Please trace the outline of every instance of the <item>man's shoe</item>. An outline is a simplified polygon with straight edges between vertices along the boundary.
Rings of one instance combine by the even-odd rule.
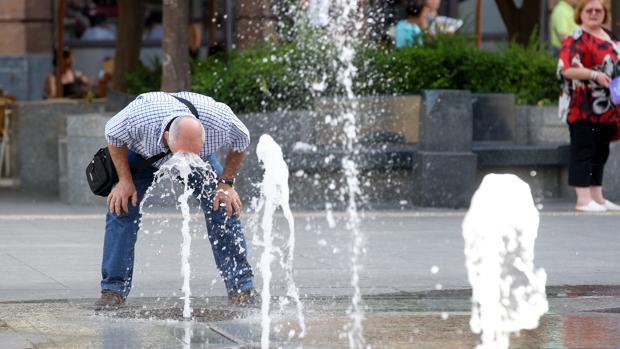
[[[261,305],[261,297],[258,291],[253,288],[251,288],[240,292],[229,298],[229,304],[234,306],[247,307],[253,307]]]
[[[100,299],[95,302],[95,306],[96,310],[104,310],[117,309],[125,303],[125,301],[121,295],[115,292],[110,290],[106,289],[102,290]]]

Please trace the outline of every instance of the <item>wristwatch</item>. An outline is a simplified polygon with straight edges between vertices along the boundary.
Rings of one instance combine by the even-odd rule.
[[[235,182],[235,178],[230,179],[226,178],[218,177],[217,181],[219,185],[220,184],[226,184],[232,187],[233,187]]]

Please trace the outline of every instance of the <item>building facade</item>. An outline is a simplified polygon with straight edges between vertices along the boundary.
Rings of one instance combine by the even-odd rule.
[[[20,100],[40,99],[43,95],[43,88],[45,76],[52,70],[52,48],[53,38],[52,21],[53,15],[52,0],[21,0],[17,1],[3,0],[0,4],[0,89],[4,90],[6,94],[14,96]]]

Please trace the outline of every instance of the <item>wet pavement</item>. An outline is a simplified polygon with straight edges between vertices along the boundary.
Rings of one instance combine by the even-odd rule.
[[[4,348],[260,348],[261,318],[259,309],[229,307],[224,297],[212,297],[208,299],[194,299],[194,318],[188,322],[182,320],[182,302],[176,299],[137,298],[118,310],[96,311],[93,306],[94,299],[1,303],[0,308],[0,346]],[[473,348],[480,338],[469,330],[469,291],[463,289],[424,292],[375,295],[365,297],[366,317],[364,324],[364,335],[367,342],[373,348]],[[548,292],[550,311],[542,318],[538,329],[521,332],[511,340],[511,348],[620,348],[620,286],[589,286],[584,287],[549,287]],[[300,328],[292,308],[279,309],[274,298],[272,315],[271,348],[349,348],[345,330],[349,320],[346,311],[350,302],[348,297],[316,297],[304,299],[307,332],[304,338],[298,338]]]
[[[179,214],[172,209],[147,213],[137,247],[134,288],[125,307],[114,311],[95,311],[93,306],[98,290],[104,212],[101,207],[76,207],[63,205],[51,199],[4,196],[0,195],[0,348],[260,348],[261,316],[258,309],[228,307],[222,283],[215,270],[210,249],[197,213],[191,259],[194,317],[192,321],[182,321]],[[371,348],[474,348],[480,338],[469,330],[470,293],[466,276],[460,226],[465,212],[450,210],[365,211],[361,226],[366,245],[360,280],[366,313],[364,335]],[[511,348],[620,348],[620,286],[620,252],[619,214],[575,214],[567,202],[543,202],[535,263],[546,270],[550,310],[542,319],[539,327],[512,338]],[[332,229],[321,212],[295,212],[297,239],[295,258],[295,279],[304,303],[307,335],[301,340],[294,310],[289,306],[280,311],[274,298],[272,316],[272,348],[348,348],[346,333],[351,290],[349,257],[350,235],[343,227],[344,214],[335,213],[336,227]],[[255,216],[245,214],[245,221],[252,265],[256,266],[261,250],[254,241]],[[284,272],[275,263],[271,292],[277,296],[285,294]],[[274,230],[281,238],[287,233],[285,220],[277,216]],[[256,287],[261,288],[261,274],[257,270]]]

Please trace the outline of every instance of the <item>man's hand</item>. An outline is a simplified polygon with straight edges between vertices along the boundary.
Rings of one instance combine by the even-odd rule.
[[[132,179],[132,175],[128,161],[128,150],[127,146],[116,147],[111,144],[107,146],[109,150],[118,175],[119,181],[112,190],[107,199],[109,210],[119,216],[124,212],[128,213],[129,209],[128,204],[129,197],[134,207],[137,205],[138,198],[136,189]]]
[[[108,196],[107,199],[109,210],[119,216],[124,212],[127,213],[129,212],[129,207],[128,205],[130,197],[131,199],[131,205],[136,206],[138,202],[138,198],[137,193],[135,186],[132,181],[121,181],[116,184]]]
[[[232,217],[234,212],[239,218],[241,211],[241,202],[240,198],[238,194],[234,188],[227,184],[220,183],[217,187],[215,197],[213,204],[213,210],[219,210],[220,206],[226,207],[226,213],[228,217]]]

